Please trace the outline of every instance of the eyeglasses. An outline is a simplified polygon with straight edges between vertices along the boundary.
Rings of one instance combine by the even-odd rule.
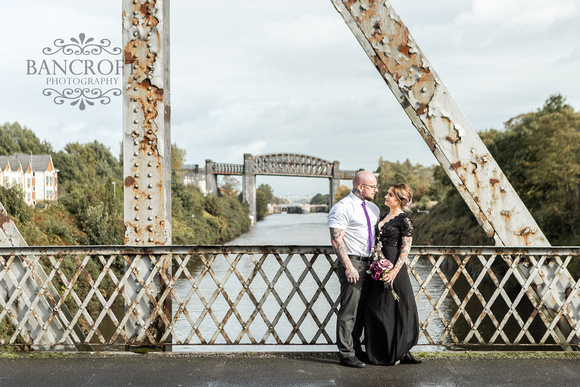
[[[362,184],[363,183],[359,184],[370,188],[372,189],[370,190],[378,190],[378,185],[374,185]]]

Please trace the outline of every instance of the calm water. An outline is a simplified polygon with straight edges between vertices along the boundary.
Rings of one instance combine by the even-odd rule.
[[[324,213],[300,214],[291,214],[283,213],[270,215],[263,220],[254,225],[249,232],[230,242],[228,245],[330,245],[330,236],[328,226],[328,214]]]
[[[271,214],[264,220],[254,225],[249,232],[232,241],[227,245],[330,245],[330,240],[326,213],[301,214]],[[336,346],[320,346],[305,348],[306,346],[269,347],[245,346],[236,346],[235,350],[257,351],[262,350],[315,350],[334,351]],[[232,350],[231,347],[193,345],[173,347],[175,351],[209,351]],[[175,326],[176,333],[181,340],[192,335],[191,324],[183,316]],[[213,311],[219,321],[226,314],[230,307],[220,294],[212,306]],[[287,309],[296,321],[304,310],[304,303],[301,303],[298,294],[294,296]],[[215,325],[207,315],[199,330],[206,340],[210,339],[215,332]],[[196,321],[203,308],[197,297],[193,297],[187,306],[192,320]],[[182,301],[191,290],[191,283],[184,278],[177,281],[175,288]],[[208,300],[216,289],[215,282],[205,279],[200,285],[200,290]],[[421,298],[418,307],[422,322],[433,311],[426,298]],[[216,260],[212,266],[218,278],[222,278],[230,265],[224,260]],[[251,326],[251,331],[258,341],[261,337],[260,332],[267,329],[258,315]],[[339,294],[338,278],[334,275],[325,288],[332,298]],[[279,264],[273,260],[262,267],[270,280],[280,268]],[[443,325],[433,320],[428,327],[431,337],[438,337],[443,331]],[[255,309],[249,299],[239,303],[237,308],[244,319],[248,318],[243,311]],[[307,297],[318,287],[314,281],[304,281],[301,288]],[[317,302],[314,310],[322,320],[329,306],[327,302]],[[281,295],[292,287],[291,283],[281,279],[276,285],[276,290]],[[269,304],[273,310],[278,310],[279,305],[271,295],[264,304],[262,309],[268,315]],[[276,331],[291,331],[291,325],[282,317],[276,325]],[[311,330],[305,325],[300,326],[306,338],[310,338],[316,331],[314,323]],[[296,269],[290,267],[291,273],[301,273],[304,268],[299,259],[291,261],[297,265]],[[430,288],[431,293],[437,300],[444,290],[442,283],[440,287]],[[336,320],[334,315],[328,324],[332,339],[334,340],[334,328]],[[419,263],[417,267],[421,277],[425,279],[431,267],[426,267],[422,271]],[[238,267],[244,277],[251,271],[252,267]],[[192,276],[196,276],[202,269],[202,266],[190,268]],[[258,300],[266,286],[261,289],[252,289]],[[239,332],[239,325],[231,315],[230,319],[236,327],[231,332]],[[228,290],[230,298],[235,299],[237,292]],[[423,336],[419,343],[427,343]],[[422,345],[421,350],[430,350]],[[320,305],[320,312],[316,309],[316,305]],[[329,269],[328,265],[320,271]],[[414,283],[415,291],[419,290]],[[299,343],[298,339],[291,342]],[[274,343],[271,337],[270,343]]]

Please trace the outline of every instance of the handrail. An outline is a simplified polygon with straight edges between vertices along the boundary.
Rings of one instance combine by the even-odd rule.
[[[6,292],[0,300],[0,321],[7,320],[13,329],[2,333],[0,345],[35,345],[42,342],[44,346],[90,345],[96,347],[135,345],[330,345],[334,343],[339,287],[335,273],[336,257],[331,246],[74,246],[0,247],[0,287]],[[533,348],[577,348],[580,327],[572,312],[580,302],[578,274],[567,270],[578,263],[580,247],[414,246],[409,257],[409,271],[419,309],[421,335],[419,345],[450,347],[484,347],[491,346]],[[568,286],[556,303],[560,307],[549,315],[542,306],[555,292],[536,293],[538,280],[548,290],[557,280],[540,276],[547,264]],[[45,283],[32,290],[19,286],[27,281],[33,267],[42,267],[46,274]],[[10,313],[16,305],[34,305],[40,301],[51,304],[51,313],[43,315],[21,308],[18,313]],[[563,336],[557,330],[560,321],[566,321],[574,328]],[[28,261],[28,271],[15,271],[14,260]],[[46,289],[49,281],[59,292],[61,297],[55,300]],[[50,337],[42,333],[59,327],[61,333]],[[38,331],[29,332],[31,318],[40,327]],[[146,312],[136,310],[145,302],[151,307]],[[139,269],[144,261],[150,269],[147,273]],[[521,267],[526,267],[530,278],[522,276]],[[164,262],[169,259],[173,270],[168,270]],[[70,311],[70,316],[61,312],[65,305]],[[159,288],[152,285],[156,280],[163,285]],[[83,336],[74,332],[80,326]]]

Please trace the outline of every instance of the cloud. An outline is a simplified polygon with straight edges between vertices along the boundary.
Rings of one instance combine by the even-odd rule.
[[[549,1],[541,0],[473,0],[473,10],[460,16],[463,23],[495,24],[514,31],[523,30],[535,30],[547,28],[562,20],[577,18],[580,8],[577,0],[553,0]]]
[[[341,19],[327,15],[316,15],[308,13],[292,21],[288,22],[270,22],[265,24],[262,29],[266,41],[270,44],[274,44],[283,46],[288,45],[294,48],[336,47],[343,43],[346,35],[348,37],[349,32],[345,30],[345,26]]]

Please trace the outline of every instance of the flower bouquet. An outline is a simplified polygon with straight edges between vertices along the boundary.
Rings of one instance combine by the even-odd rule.
[[[379,242],[374,253],[375,260],[371,264],[367,273],[371,275],[374,280],[380,280],[384,282],[384,287],[390,290],[395,300],[399,302],[400,298],[394,290],[391,283],[386,282],[386,276],[394,267],[393,263],[384,257],[381,252],[381,243]]]

